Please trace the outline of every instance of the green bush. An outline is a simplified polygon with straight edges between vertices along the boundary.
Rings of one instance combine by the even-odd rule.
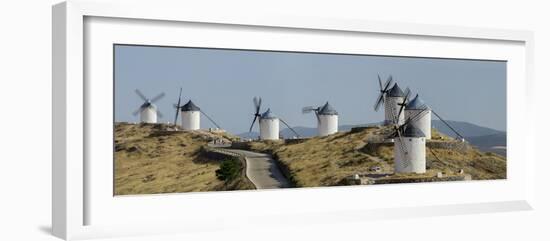
[[[231,158],[233,159],[228,159],[221,162],[220,168],[216,171],[216,175],[218,179],[228,182],[233,180],[239,176],[242,168],[242,165],[239,159],[235,158]]]

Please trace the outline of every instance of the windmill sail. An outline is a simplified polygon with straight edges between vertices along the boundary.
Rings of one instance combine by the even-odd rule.
[[[156,107],[153,103],[156,102],[161,99],[166,95],[164,94],[166,93],[162,92],[153,98],[152,99],[148,99],[139,89],[135,89],[134,91],[144,102],[138,109],[131,113],[135,116],[143,110],[143,109],[153,107],[155,110],[157,115],[162,118],[164,116],[163,115]]]
[[[378,74],[378,79],[380,91],[380,93],[374,105],[374,109],[376,112],[380,108],[381,104],[385,102],[386,93],[389,91],[389,87],[393,84],[393,79],[391,75],[389,77],[383,85],[379,75]]]
[[[262,101],[261,97],[255,97],[253,98],[254,110],[255,108],[254,118],[250,126],[249,131],[250,132],[252,132],[252,129],[256,121],[260,116],[260,110]]]
[[[397,117],[400,117],[408,102],[409,97],[410,99],[410,93],[411,95],[410,89],[407,87],[405,91],[405,95],[402,102],[397,104],[400,106],[399,111]]]
[[[148,100],[145,96],[140,90],[136,89],[135,88],[135,93],[144,101],[148,101]]]
[[[314,112],[316,116],[318,124],[319,122],[320,124],[320,118],[318,114],[318,113],[320,109],[320,107],[307,106],[302,108],[302,113],[304,114]]]
[[[177,124],[178,115],[180,111],[181,97],[182,92],[182,88],[180,88],[180,89],[177,105],[175,106],[176,108],[175,118],[174,122],[174,126],[178,125]]]

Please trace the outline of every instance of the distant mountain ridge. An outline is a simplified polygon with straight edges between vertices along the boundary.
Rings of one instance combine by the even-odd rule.
[[[506,132],[493,129],[486,127],[484,127],[467,122],[459,121],[445,121],[448,123],[455,129],[464,137],[472,137],[492,135],[501,134],[505,134]],[[432,127],[445,134],[449,136],[455,136],[454,132],[441,121],[439,120],[432,120]]]

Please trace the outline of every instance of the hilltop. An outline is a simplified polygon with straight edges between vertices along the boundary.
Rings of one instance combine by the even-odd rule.
[[[259,141],[249,142],[244,148],[260,152],[270,153],[278,160],[281,167],[297,187],[309,187],[342,185],[345,178],[358,173],[393,173],[393,143],[381,143],[383,137],[390,131],[385,127],[355,128],[348,132],[340,132],[324,137],[315,137],[301,140],[283,141]],[[485,153],[466,143],[458,142],[434,129],[432,131],[433,140],[427,142],[427,173],[418,175],[408,174],[414,176],[435,176],[438,171],[448,174],[454,174],[459,173],[461,169],[475,180],[490,179],[506,179],[506,161],[505,157],[492,153]],[[393,177],[405,177],[408,175],[400,174]],[[380,169],[373,172],[373,168]]]
[[[115,173],[115,195],[185,192],[230,190],[241,189],[253,189],[248,183],[240,179],[228,184],[218,179],[215,173],[220,167],[220,161],[204,155],[203,147],[213,140],[219,140],[230,141],[236,138],[226,133],[210,132],[206,130],[188,131],[170,131],[170,126],[163,124],[139,124],[115,123],[115,159],[114,163]]]
[[[497,153],[506,156],[506,132],[501,131],[481,126],[467,122],[449,120],[451,121],[446,121],[461,134],[468,142],[477,148],[484,151]],[[439,120],[432,120],[432,126],[438,132],[448,136],[455,136],[454,132],[441,121]],[[302,136],[300,137],[315,137],[317,134],[317,128],[311,127],[296,126],[292,128]],[[349,125],[340,125],[338,128],[339,132],[347,132],[356,127],[376,126],[382,123],[369,123],[371,124]],[[259,135],[258,131],[257,132],[243,133],[238,134],[239,137],[250,139],[257,139]],[[295,137],[294,132],[287,128],[283,128],[280,135],[288,139]]]

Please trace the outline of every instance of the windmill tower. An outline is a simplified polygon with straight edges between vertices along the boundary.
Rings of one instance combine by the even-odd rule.
[[[411,124],[424,117],[428,112],[429,108],[424,108],[416,114],[408,119],[403,125],[395,125],[393,133],[388,137],[394,140],[394,163],[395,173],[426,173],[426,141],[425,134],[418,128]]]
[[[309,113],[313,111],[317,117],[318,131],[318,136],[325,136],[333,134],[338,132],[338,113],[327,101],[324,105],[316,108],[310,106],[308,107],[304,107],[302,110],[303,113]]]
[[[158,110],[156,105],[154,105],[154,102],[156,102],[162,98],[163,98],[165,94],[161,93],[153,98],[152,99],[148,99],[142,92],[137,89],[136,88],[135,92],[144,102],[137,110],[133,112],[134,117],[135,116],[139,114],[140,114],[140,122],[145,123],[157,123],[157,116],[161,117],[162,119],[162,113]]]
[[[260,140],[279,140],[279,119],[271,113],[270,108],[262,114],[260,114],[261,105],[262,101],[261,97],[253,97],[253,101],[255,109],[254,118],[249,130],[250,133],[257,119],[260,127]]]
[[[254,118],[249,130],[250,133],[257,119],[259,124],[260,130],[260,140],[279,140],[279,122],[281,122],[285,125],[298,137],[301,136],[282,119],[277,117],[273,114],[269,108],[264,113],[260,114],[261,105],[262,101],[261,97],[254,97],[253,101],[255,109]]]
[[[401,107],[405,104],[405,94],[398,85],[396,82],[393,87],[387,92],[384,103],[385,117],[385,124],[389,124],[394,123],[392,124],[402,125],[405,121],[404,112],[400,111]]]
[[[196,105],[190,99],[186,104],[181,107],[181,99],[182,89],[181,87],[177,104],[173,104],[176,109],[174,125],[176,125],[179,113],[181,112],[182,120],[182,130],[196,130],[200,129],[200,118],[202,113],[213,125],[215,125],[218,129],[222,129],[218,124]]]
[[[201,111],[199,107],[194,104],[190,99],[185,105],[181,106],[180,111],[181,109],[182,129],[185,130],[196,130],[200,129],[200,117]]]
[[[426,173],[426,147],[425,149],[426,139],[424,133],[413,125],[408,125],[405,129],[401,137],[395,139],[394,152],[394,167],[396,173]]]
[[[279,118],[278,118],[274,115],[272,113],[269,108],[260,116],[259,120],[260,132],[260,139],[265,140],[278,140],[279,138]]]
[[[405,106],[405,119],[411,118],[421,112],[426,111],[427,113],[417,120],[409,124],[417,128],[425,134],[425,139],[431,139],[431,115],[432,109],[425,105],[425,104],[418,94]]]

